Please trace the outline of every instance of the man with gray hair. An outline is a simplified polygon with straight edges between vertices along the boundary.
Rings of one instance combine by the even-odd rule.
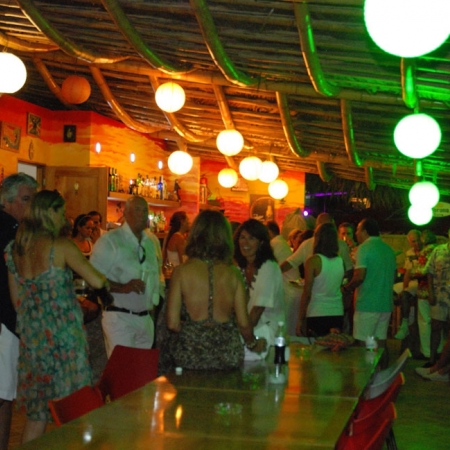
[[[150,234],[148,230],[148,205],[146,200],[139,196],[133,196],[127,200],[124,211],[125,223],[120,227],[102,235],[95,244],[90,260],[93,266],[107,277],[111,287],[111,293],[114,298],[114,305],[103,305],[102,325],[105,338],[106,350],[109,358],[116,345],[120,345],[138,348],[151,348],[154,340],[154,323],[152,319],[154,306],[158,306],[160,297],[164,295],[165,282],[162,273],[162,259],[159,242],[155,236]]]
[[[12,402],[16,396],[17,376],[17,363],[19,347],[19,339],[15,333],[16,325],[16,313],[11,301],[8,283],[8,276],[5,261],[2,254],[0,261],[0,393],[0,450],[7,450],[12,413]],[[5,178],[1,187],[0,204],[0,245],[2,253],[9,242],[14,239],[19,224],[23,219],[38,185],[35,179],[24,173],[16,173]]]

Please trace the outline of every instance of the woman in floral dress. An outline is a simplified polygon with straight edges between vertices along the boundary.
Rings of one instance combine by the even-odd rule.
[[[35,195],[28,214],[19,228],[15,240],[8,245],[6,252],[11,297],[17,312],[17,331],[20,336],[17,403],[19,408],[25,411],[27,415],[22,441],[26,442],[39,436],[44,432],[48,421],[51,417],[48,406],[48,401],[66,396],[78,389],[91,383],[91,372],[88,361],[86,336],[82,323],[82,314],[72,286],[72,268],[92,286],[97,289],[107,286],[107,279],[93,268],[74,243],[66,238],[58,237],[61,229],[65,222],[65,201],[58,192],[45,190]]]

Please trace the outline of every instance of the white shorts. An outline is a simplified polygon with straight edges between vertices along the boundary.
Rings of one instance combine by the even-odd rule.
[[[391,312],[384,312],[380,313],[374,312],[367,312],[355,311],[353,325],[353,337],[358,340],[366,342],[365,341],[368,336],[374,336],[381,340],[387,340],[387,332],[389,327]]]
[[[19,339],[7,328],[2,323],[0,334],[0,399],[11,401],[16,398],[17,380],[18,377],[17,372],[17,367],[19,352]]]
[[[120,345],[137,348],[152,348],[154,337],[154,324],[151,315],[139,316],[121,312],[104,311],[102,317],[102,326],[105,339],[106,352],[109,359],[115,345]]]

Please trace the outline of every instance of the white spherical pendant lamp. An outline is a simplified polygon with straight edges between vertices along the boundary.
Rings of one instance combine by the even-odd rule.
[[[259,180],[266,183],[270,183],[275,180],[276,180],[279,174],[279,169],[276,163],[275,163],[271,161],[264,161],[262,164],[259,177]]]
[[[416,159],[422,159],[432,154],[440,145],[442,133],[439,125],[434,118],[426,114],[421,113],[408,115],[401,119],[394,130],[394,141],[396,146],[401,153],[408,157]]]
[[[89,83],[87,79],[76,75],[73,75],[66,78],[62,84],[61,91],[62,95],[66,101],[72,104],[79,104],[83,103],[88,100],[91,93],[91,88]]]
[[[179,85],[173,82],[168,82],[160,85],[157,89],[155,95],[155,100],[157,104],[160,109],[166,112],[171,113],[175,112],[179,110],[184,106],[185,102],[185,93],[183,88]]]
[[[411,188],[409,192],[409,199],[412,205],[416,205],[421,207],[425,207],[432,208],[438,203],[440,198],[440,194],[438,189],[436,185],[431,182],[426,181],[422,181],[414,184]]]
[[[21,59],[10,53],[2,52],[0,55],[0,93],[6,93],[10,94],[16,92],[22,88],[27,78],[27,71],[25,66]]]
[[[440,47],[446,40],[450,33],[450,1],[444,0],[365,0],[364,9],[364,19],[367,30],[374,42],[383,50],[394,55],[407,58],[418,57],[426,54]]]
[[[186,152],[179,150],[174,152],[169,156],[168,161],[168,166],[171,171],[172,172],[178,175],[183,175],[187,173],[191,170],[193,164],[193,160],[191,156]]]
[[[221,186],[226,188],[230,188],[232,187],[237,183],[238,179],[238,175],[236,171],[230,168],[225,168],[220,171],[218,175],[218,181]]]
[[[248,179],[246,180],[254,181],[258,179],[260,173],[262,162],[258,157],[254,156],[250,156],[243,159],[240,163],[239,167],[239,171],[243,178]]]
[[[233,129],[221,131],[217,137],[216,142],[217,147],[221,153],[227,156],[234,156],[238,154],[242,149],[244,145],[244,139],[242,135],[239,131]]]
[[[408,210],[408,216],[411,222],[417,225],[426,225],[431,221],[432,217],[432,210],[433,209],[412,204]]]
[[[289,189],[287,184],[284,180],[277,179],[269,184],[268,189],[269,194],[272,198],[277,199],[281,199],[285,197],[288,193]]]

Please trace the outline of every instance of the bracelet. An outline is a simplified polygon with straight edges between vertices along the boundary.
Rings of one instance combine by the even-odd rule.
[[[246,349],[253,350],[257,345],[257,337],[253,337],[253,338],[250,342],[246,342],[245,345],[248,348]]]

